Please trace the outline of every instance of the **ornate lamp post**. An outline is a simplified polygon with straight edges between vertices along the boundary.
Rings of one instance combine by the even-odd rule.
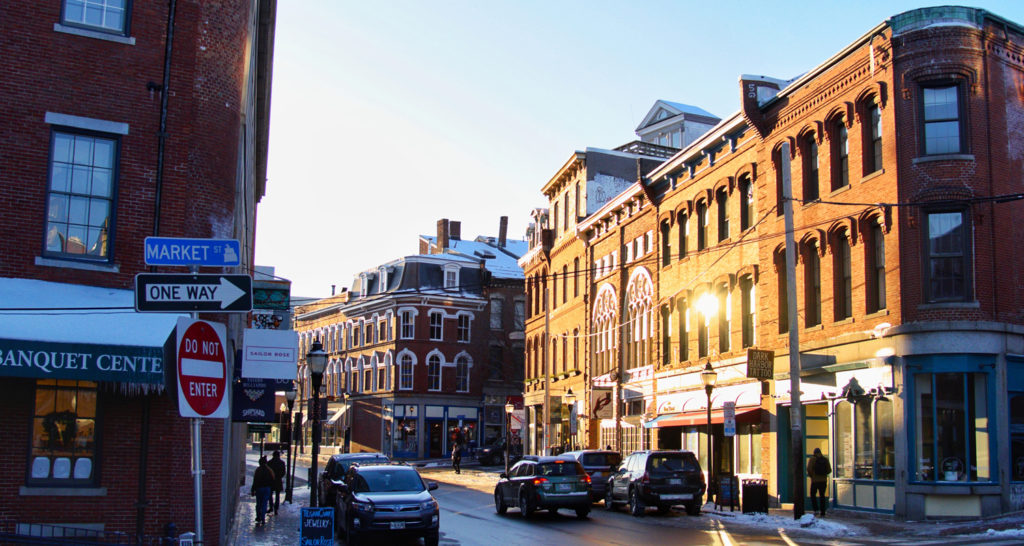
[[[504,456],[505,470],[506,476],[509,470],[509,466],[511,446],[510,439],[511,416],[515,408],[513,403],[510,402],[505,405],[506,418],[505,437],[505,451]]]
[[[297,394],[295,389],[284,392],[287,403],[288,423],[287,456],[286,467],[288,471],[286,483],[286,502],[292,503],[292,494],[294,471],[292,452],[293,451],[295,431],[292,421],[292,414],[294,404]]]
[[[565,403],[570,409],[568,437],[567,448],[570,450],[574,449],[575,437],[575,432],[574,427],[575,423],[573,409],[576,399],[577,398],[570,387],[564,395]]]
[[[311,417],[313,426],[312,433],[312,457],[310,477],[311,491],[310,503],[312,507],[317,507],[319,502],[318,491],[318,467],[319,446],[321,430],[319,406],[319,392],[323,375],[326,365],[327,355],[323,350],[319,340],[315,340],[306,356],[307,363],[310,367],[312,387],[312,413]]]
[[[717,374],[712,367],[711,363],[709,360],[701,374],[701,379],[705,387],[707,398],[707,420],[708,442],[708,476],[709,481],[707,489],[707,502],[711,502],[712,489],[714,482],[713,436],[711,425],[711,395],[717,379]]]

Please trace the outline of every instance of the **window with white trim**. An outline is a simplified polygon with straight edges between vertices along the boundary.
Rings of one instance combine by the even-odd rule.
[[[456,358],[456,386],[457,392],[468,392],[469,388],[470,368],[468,360],[466,356],[460,356]]]
[[[61,22],[67,25],[83,27],[98,31],[121,35],[127,35],[130,10],[130,0],[64,0],[62,7]]]
[[[400,368],[399,373],[400,377],[399,390],[412,390],[413,386],[413,360],[411,356],[407,354],[405,354],[400,357]]]
[[[400,331],[401,339],[414,339],[415,327],[413,313],[408,310],[404,310],[399,313]]]
[[[443,340],[443,320],[444,316],[442,311],[434,311],[429,313],[429,340]]]
[[[98,424],[97,403],[97,384],[92,381],[36,380],[31,450],[27,483],[31,485],[60,486],[92,486],[96,484],[99,462],[96,448]]]
[[[466,314],[461,314],[458,316],[457,333],[457,342],[468,343],[470,340],[470,316]]]
[[[428,357],[427,373],[428,385],[428,390],[435,391],[441,390],[441,361],[439,356],[435,354]]]
[[[444,289],[459,289],[459,267],[456,265],[444,265]]]
[[[925,231],[927,235],[925,250],[926,264],[925,274],[927,299],[931,302],[966,301],[973,297],[970,286],[972,268],[970,259],[971,229],[964,210],[927,211]]]

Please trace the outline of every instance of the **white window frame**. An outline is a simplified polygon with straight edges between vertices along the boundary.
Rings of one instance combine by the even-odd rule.
[[[459,289],[460,281],[460,267],[457,265],[451,264],[447,264],[443,266],[444,276],[444,288],[447,290],[452,290]]]
[[[427,391],[441,391],[443,386],[443,377],[444,359],[437,350],[428,355],[426,360],[427,364]],[[437,370],[436,374],[433,374],[431,369],[432,363],[436,358]]]
[[[445,312],[437,310],[433,310],[429,312],[429,323],[428,336],[431,341],[443,341],[444,337],[444,324]],[[438,324],[435,324],[435,317],[439,317],[436,319]],[[435,337],[435,327],[437,331],[437,335]]]
[[[398,390],[407,391],[411,391],[414,387],[414,383],[416,359],[414,354],[411,351],[405,350],[398,355],[399,375],[399,381]]]
[[[471,339],[471,331],[473,315],[467,312],[459,312],[457,315],[457,342],[462,343],[470,343]]]
[[[464,393],[469,392],[471,379],[472,365],[472,361],[468,355],[464,353],[462,353],[455,358],[456,392]],[[460,368],[464,366],[464,374],[462,374],[463,370]]]

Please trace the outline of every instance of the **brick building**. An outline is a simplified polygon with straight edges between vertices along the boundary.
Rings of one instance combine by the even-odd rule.
[[[380,451],[395,457],[409,459],[448,456],[456,439],[474,445],[504,435],[504,406],[509,397],[519,397],[522,374],[524,303],[522,271],[515,262],[526,249],[526,242],[506,239],[507,220],[503,217],[498,238],[481,236],[473,240],[461,240],[461,223],[443,219],[438,222],[437,236],[420,236],[420,254],[401,258],[360,273],[349,291],[296,308],[295,330],[299,332],[300,354],[306,354],[314,340],[319,340],[330,357],[323,382],[327,403],[324,440],[327,450]],[[299,399],[307,400],[312,392],[306,364],[299,362]]]
[[[1022,162],[1014,136],[1021,108],[1023,28],[985,10],[939,6],[894,15],[796,80],[742,76],[740,109],[659,166],[643,174],[641,191],[630,188],[576,230],[596,259],[606,252],[626,252],[641,233],[654,233],[655,255],[641,266],[621,260],[607,273],[599,261],[584,293],[591,316],[582,321],[592,339],[584,369],[588,399],[610,387],[620,412],[606,424],[623,450],[645,445],[695,450],[712,473],[767,478],[775,502],[791,502],[789,327],[798,331],[804,457],[819,446],[835,467],[829,491],[835,506],[920,518],[986,516],[1021,509],[1024,497],[1024,369],[1024,321],[1018,277],[1022,264],[1013,247],[1022,229],[1012,219],[1024,212],[1020,190]],[[786,268],[783,181],[791,180],[796,266],[792,272]],[[774,375],[769,381],[748,378],[747,350],[751,348],[775,351]],[[622,289],[639,276],[652,279],[651,318],[642,292]],[[700,372],[710,365],[718,380],[709,398]],[[736,433],[726,437],[723,414],[727,406],[735,410]],[[788,274],[795,279],[797,314],[787,310]],[[609,249],[598,250],[609,235],[616,239]],[[593,435],[579,439],[596,448]],[[712,409],[710,443],[707,416]]]
[[[0,220],[0,236],[4,241],[0,272],[4,319],[0,325],[0,410],[3,414],[5,477],[0,483],[0,533],[61,534],[65,528],[162,537],[169,523],[181,532],[197,530],[190,461],[190,420],[179,416],[173,376],[163,350],[178,315],[134,313],[132,286],[136,273],[145,272],[144,239],[148,236],[241,239],[243,274],[252,265],[255,209],[264,191],[275,2],[269,1],[196,2],[111,1],[98,4],[67,0],[0,6],[0,54],[6,66],[0,89],[0,153],[6,161],[0,176],[5,205]],[[211,419],[203,423],[203,543],[220,544],[231,521],[243,468],[229,463],[242,445],[242,434],[223,420]],[[244,315],[206,317],[227,323],[229,341],[240,347]]]

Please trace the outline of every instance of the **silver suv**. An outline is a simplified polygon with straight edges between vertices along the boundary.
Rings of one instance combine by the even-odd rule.
[[[369,537],[394,539],[409,537],[423,537],[426,546],[437,546],[439,539],[439,505],[429,492],[438,488],[437,482],[424,482],[415,468],[400,464],[356,464],[349,467],[343,484],[339,485],[337,502],[339,533],[349,546]]]

